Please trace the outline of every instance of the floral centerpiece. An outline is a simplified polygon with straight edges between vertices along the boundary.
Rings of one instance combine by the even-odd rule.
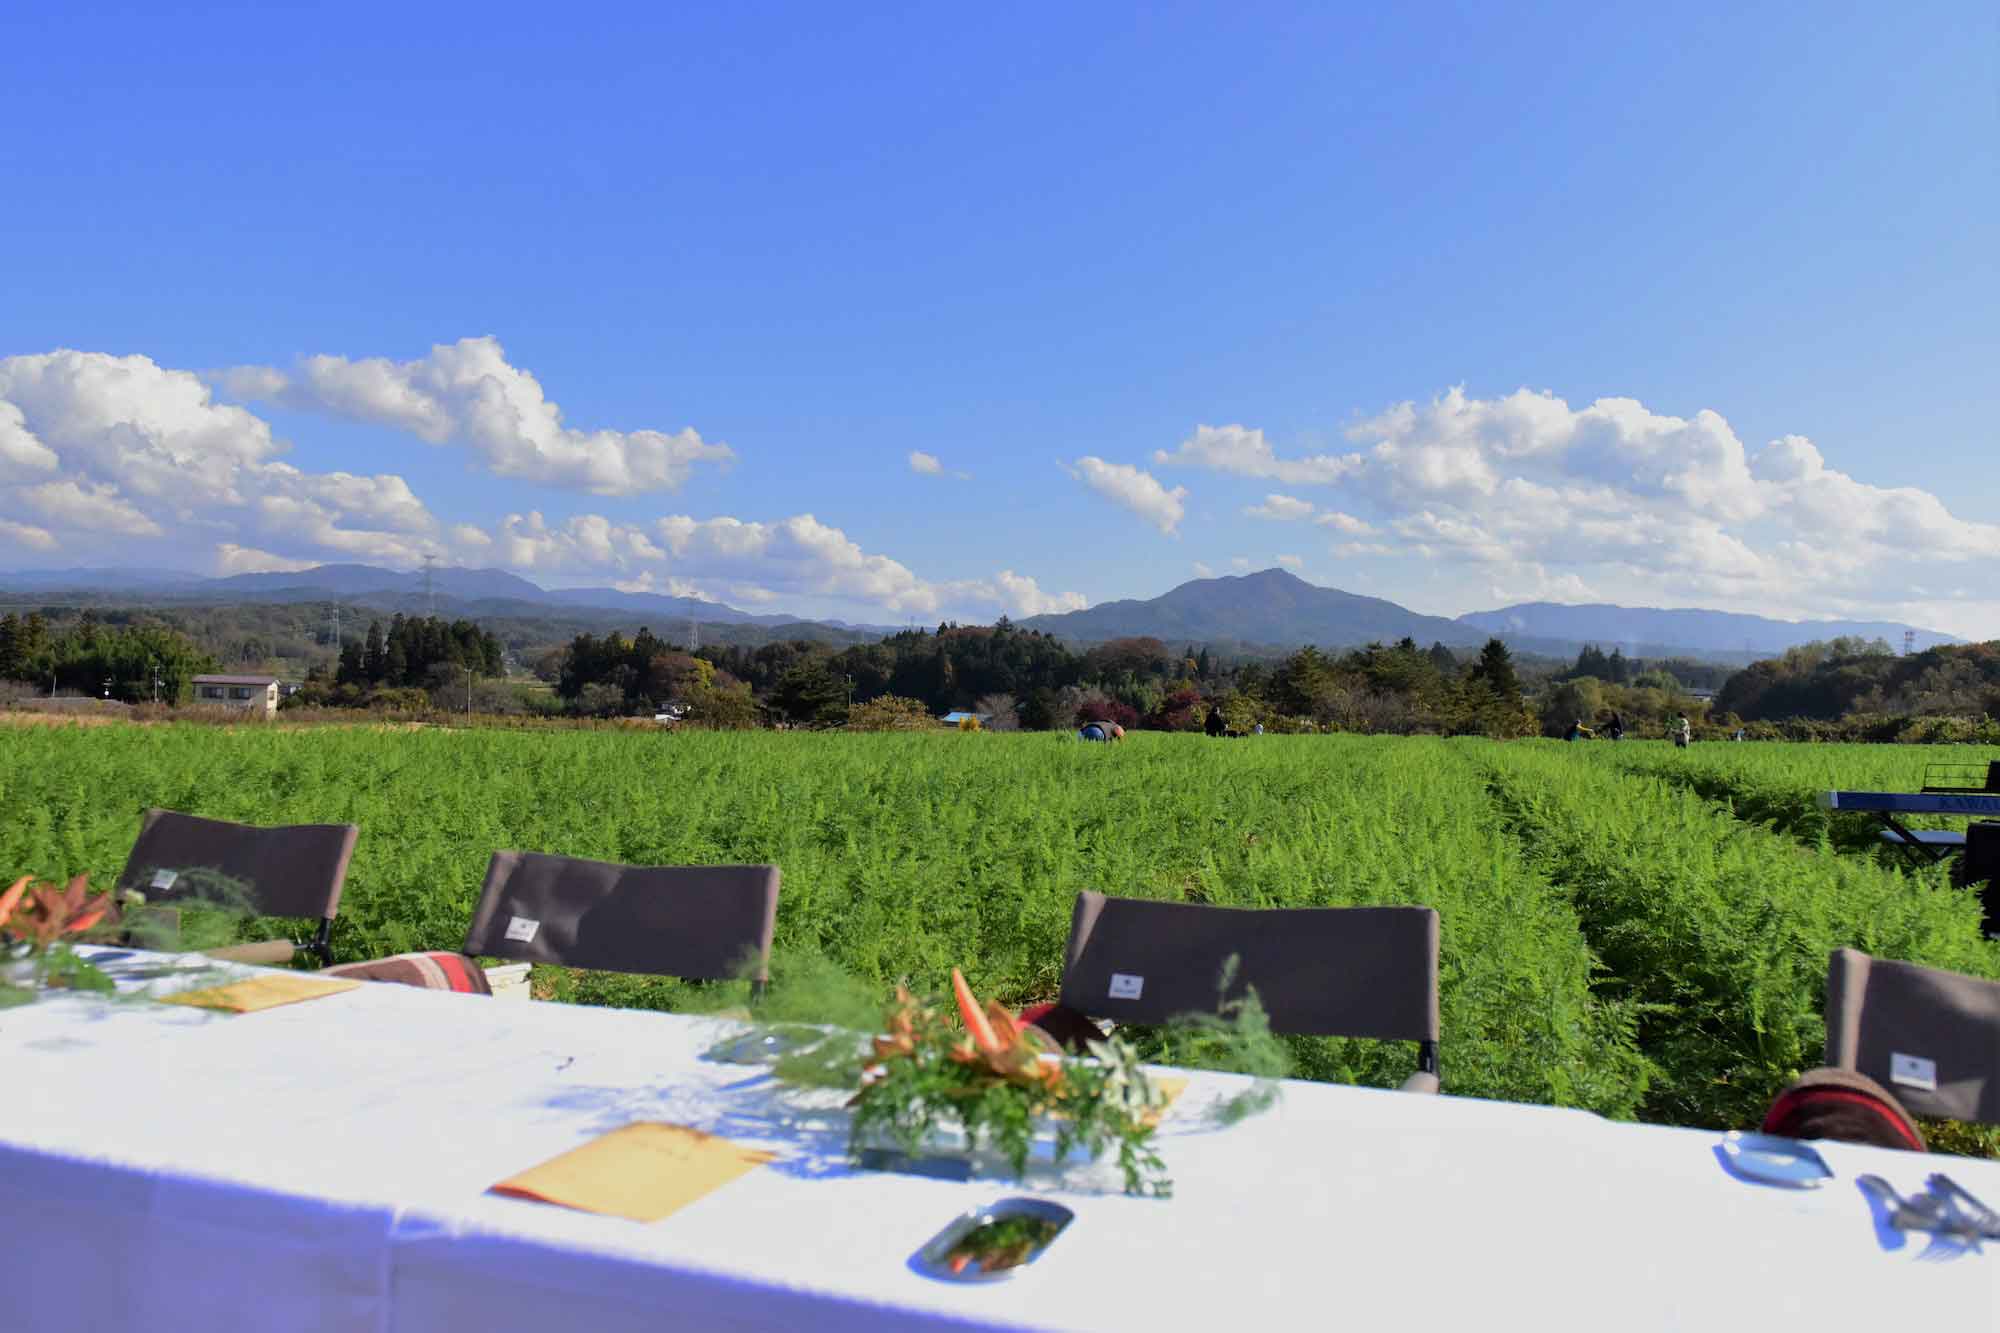
[[[991,999],[982,1004],[956,967],[950,981],[957,1014],[900,986],[882,1013],[878,1032],[863,1044],[839,1032],[792,1047],[774,1066],[779,1079],[798,1088],[852,1088],[849,1150],[856,1156],[885,1142],[914,1157],[954,1130],[962,1133],[969,1148],[997,1152],[1017,1177],[1024,1174],[1038,1136],[1050,1136],[1058,1163],[1077,1152],[1094,1160],[1114,1152],[1129,1193],[1167,1196],[1173,1187],[1153,1141],[1169,1094],[1146,1070],[1140,1047],[1120,1034],[1086,1042],[1084,1058],[1067,1058],[1052,1038]],[[1269,1060],[1283,1057],[1253,997],[1225,1016],[1204,1016],[1211,1050],[1220,1042],[1250,1052],[1250,1060],[1222,1062],[1248,1072],[1273,1073]],[[1225,1123],[1269,1105],[1276,1087],[1265,1077],[1254,1087],[1216,1108]],[[801,1030],[793,1024],[783,1029],[793,1043]]]
[[[0,894],[0,1006],[30,999],[34,991],[43,987],[108,991],[114,988],[110,979],[74,952],[71,942],[86,931],[117,923],[120,905],[109,892],[91,898],[86,875],[78,875],[62,886],[22,876]]]

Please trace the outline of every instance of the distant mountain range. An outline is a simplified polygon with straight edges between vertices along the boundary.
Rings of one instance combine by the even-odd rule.
[[[359,564],[329,564],[293,572],[252,573],[213,578],[182,573],[118,569],[77,569],[0,573],[0,590],[55,598],[61,594],[128,594],[140,602],[275,603],[336,601],[363,608],[426,615],[434,602],[438,614],[451,617],[530,617],[555,611],[588,610],[624,612],[641,618],[664,634],[683,624],[825,627],[878,634],[894,633],[900,626],[858,625],[836,620],[816,621],[790,615],[756,615],[706,599],[624,591],[608,587],[549,590],[511,573],[496,569],[438,568],[427,575]]]
[[[1683,656],[1742,663],[1812,641],[1839,636],[1881,637],[1899,649],[1905,629],[1914,629],[1918,649],[1960,640],[1934,631],[1891,623],[1832,621],[1795,622],[1707,610],[1663,610],[1529,603],[1449,618],[1419,614],[1385,600],[1314,585],[1275,567],[1255,574],[1193,580],[1149,601],[1114,601],[1076,612],[1031,617],[1020,623],[1083,643],[1146,634],[1176,643],[1227,640],[1246,645],[1348,647],[1409,637],[1426,646],[1476,647],[1496,634],[1517,650],[1552,656],[1573,656],[1585,643],[1649,658]]]
[[[1081,611],[1030,617],[1017,623],[1081,644],[1147,635],[1171,642],[1278,651],[1309,643],[1332,649],[1408,638],[1472,649],[1497,634],[1518,651],[1558,657],[1572,656],[1587,642],[1635,657],[1689,657],[1740,664],[1835,635],[1883,639],[1900,649],[1905,631],[1914,631],[1917,649],[1960,641],[1939,632],[1889,622],[1787,621],[1729,612],[1529,603],[1449,618],[1419,614],[1386,600],[1318,586],[1276,568],[1253,574],[1189,581],[1154,599],[1110,601]],[[551,590],[497,569],[440,568],[426,574],[342,563],[303,570],[212,578],[150,570],[70,570],[0,573],[0,591],[44,594],[126,594],[136,602],[269,602],[338,601],[365,608],[423,614],[435,599],[438,614],[471,617],[529,617],[579,611],[623,612],[667,635],[683,623],[766,627],[810,637],[818,630],[885,635],[902,628],[749,613],[705,599],[596,588]]]

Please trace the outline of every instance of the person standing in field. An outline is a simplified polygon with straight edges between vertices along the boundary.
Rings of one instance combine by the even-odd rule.
[[[1686,748],[1691,741],[1691,723],[1684,713],[1677,713],[1674,723],[1670,726],[1670,733],[1677,748]]]
[[[1208,712],[1204,728],[1205,734],[1210,737],[1218,737],[1224,735],[1225,725],[1221,708],[1219,703],[1211,703]]]
[[[1606,728],[1606,733],[1612,741],[1621,740],[1624,730],[1621,713],[1613,710]]]

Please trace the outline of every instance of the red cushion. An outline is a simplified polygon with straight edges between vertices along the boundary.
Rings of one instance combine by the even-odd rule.
[[[408,953],[369,961],[336,965],[322,970],[320,975],[349,977],[417,986],[422,988],[488,995],[492,993],[485,972],[472,959],[454,951]]]

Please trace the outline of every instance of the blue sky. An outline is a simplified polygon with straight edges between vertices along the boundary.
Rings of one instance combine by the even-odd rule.
[[[542,582],[694,590],[735,604],[882,621],[988,618],[1159,592],[1189,577],[1287,564],[1306,578],[1445,614],[1535,598],[1905,619],[1968,636],[2000,636],[2000,604],[1982,573],[1999,560],[2000,12],[1984,3],[1614,12],[1603,6],[1045,6],[975,14],[953,6],[463,7],[41,9],[11,20],[0,98],[18,132],[0,156],[0,569],[137,562],[211,572],[344,560],[502,565]]]

